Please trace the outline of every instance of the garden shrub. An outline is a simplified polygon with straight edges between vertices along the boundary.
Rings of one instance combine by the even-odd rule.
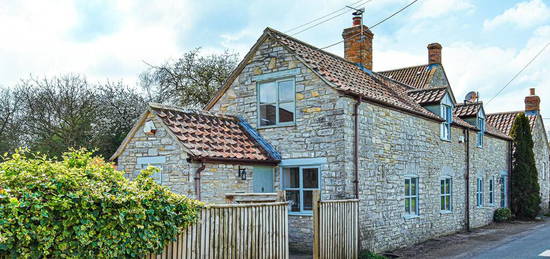
[[[500,208],[494,211],[494,221],[497,222],[506,222],[510,220],[511,218],[511,210],[507,208]]]
[[[176,237],[178,232],[196,220],[202,204],[183,196],[175,194],[157,184],[149,176],[157,169],[150,167],[143,171],[134,182],[123,177],[123,172],[116,171],[112,165],[84,150],[80,150],[63,154],[61,161],[55,161],[43,156],[19,151],[9,157],[5,157],[5,162],[0,163],[0,253],[19,258],[133,258],[159,251]]]

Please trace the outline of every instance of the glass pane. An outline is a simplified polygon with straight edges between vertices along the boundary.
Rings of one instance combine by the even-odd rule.
[[[410,200],[411,199],[407,198],[405,200],[405,211],[406,213],[410,213]]]
[[[409,196],[410,194],[410,179],[405,179],[405,196]]]
[[[446,189],[446,194],[450,194],[451,192],[451,179],[446,179],[446,187],[445,185]]]
[[[411,212],[412,214],[416,214],[417,212],[417,201],[416,197],[412,197],[414,198],[411,198]]]
[[[312,195],[313,191],[303,191],[304,206],[303,210],[312,210]]]
[[[286,188],[299,188],[299,168],[284,168],[283,171],[283,187]]]
[[[446,205],[446,210],[451,210],[451,198],[450,196],[446,196],[446,203],[445,201]]]
[[[300,198],[299,191],[291,191],[287,190],[286,193],[287,201],[290,201],[291,211],[294,212],[300,212]]]
[[[444,194],[445,192],[445,180],[441,180],[440,183],[441,187],[440,185],[441,190],[441,194]]]
[[[417,178],[411,178],[411,195],[416,195],[417,191]]]
[[[277,97],[276,86],[275,82],[267,82],[269,83],[264,83],[260,84],[259,89],[260,95],[259,93],[259,98],[260,104],[272,103],[276,103],[277,101]]]
[[[441,196],[440,200],[441,206],[440,210],[441,208],[441,210],[445,210],[445,196]]]
[[[279,101],[281,102],[294,101],[295,92],[294,89],[294,84],[293,80],[286,80],[288,81],[283,81],[278,83],[279,87]]]
[[[303,171],[303,188],[318,188],[318,169],[316,168],[304,168]]]
[[[279,104],[279,122],[283,123],[284,122],[293,122],[294,120],[294,118],[295,106],[293,102],[291,103],[285,103]]]
[[[260,105],[260,126],[264,126],[275,125],[276,123],[276,106],[271,104],[267,104],[269,105]]]

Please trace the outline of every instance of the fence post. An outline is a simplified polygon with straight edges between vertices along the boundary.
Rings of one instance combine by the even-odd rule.
[[[319,243],[320,235],[320,225],[319,227],[320,219],[320,209],[319,211],[320,203],[320,190],[315,190],[314,189],[312,198],[313,206],[313,230],[314,234],[313,247],[313,258],[315,259],[319,259],[320,257],[320,252],[319,254],[320,246],[320,241]]]

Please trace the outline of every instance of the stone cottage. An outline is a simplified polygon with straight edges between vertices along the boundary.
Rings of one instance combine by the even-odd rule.
[[[489,124],[481,101],[471,94],[463,103],[456,100],[443,69],[441,44],[428,45],[428,64],[420,66],[374,73],[372,66],[373,52],[372,44],[373,34],[361,21],[361,17],[354,17],[353,26],[343,31],[345,54],[343,58],[269,28],[268,27],[203,111],[187,111],[172,107],[153,105],[141,118],[112,158],[117,159],[119,168],[126,171],[130,177],[149,163],[163,168],[156,179],[173,190],[210,202],[220,202],[226,192],[269,192],[283,189],[291,205],[289,215],[291,250],[312,251],[312,192],[319,188],[322,199],[360,198],[360,235],[362,248],[379,251],[410,245],[434,237],[490,223],[495,209],[507,206],[511,147],[510,137]]]
[[[544,212],[548,212],[550,204],[550,144],[546,132],[543,119],[540,112],[540,98],[535,93],[535,88],[530,88],[530,95],[525,97],[525,110],[521,111],[505,112],[492,114],[488,114],[487,117],[488,123],[493,125],[506,134],[510,135],[512,126],[516,116],[521,113],[525,114],[529,120],[534,144],[534,151],[536,163],[536,167],[538,172],[538,179],[540,187],[541,201],[541,207]]]

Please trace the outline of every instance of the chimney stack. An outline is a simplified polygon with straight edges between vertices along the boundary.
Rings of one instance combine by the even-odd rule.
[[[429,64],[441,64],[442,62],[442,53],[441,55],[442,50],[442,46],[438,43],[432,43],[427,46],[428,50],[428,58]]]
[[[372,71],[373,65],[372,66],[373,59],[372,46],[373,34],[368,28],[367,26],[363,25],[362,18],[363,10],[358,10],[352,14],[354,14],[353,21],[353,26],[349,28],[344,29],[342,36],[344,40],[344,55],[345,59],[349,61],[365,68]]]
[[[530,95],[525,97],[525,111],[526,115],[538,115],[540,111],[540,97],[536,95],[535,94],[535,88],[530,88]]]

